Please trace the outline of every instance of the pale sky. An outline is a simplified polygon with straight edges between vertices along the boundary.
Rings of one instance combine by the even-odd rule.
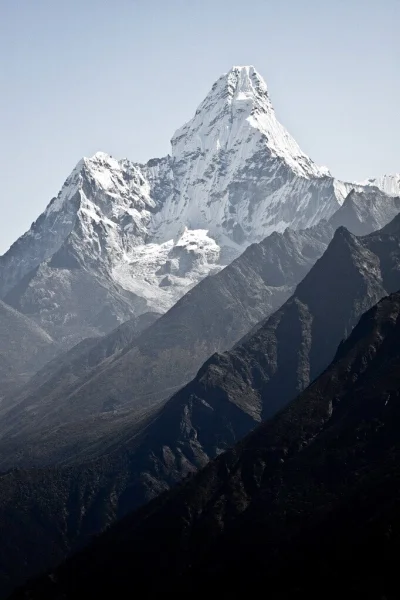
[[[140,162],[169,153],[169,141],[175,130],[190,118],[216,79],[234,65],[253,64],[266,80],[278,118],[317,164],[326,165],[336,177],[351,181],[400,171],[400,35],[400,0],[185,0],[0,0],[0,164],[1,188],[0,253],[4,251],[36,219],[59,189],[78,160],[99,150]]]

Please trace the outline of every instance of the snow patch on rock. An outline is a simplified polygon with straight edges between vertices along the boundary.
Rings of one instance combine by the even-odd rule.
[[[176,241],[172,239],[161,244],[153,243],[138,245],[114,267],[112,273],[115,280],[122,287],[146,299],[149,308],[161,311],[166,311],[185,293],[208,274],[218,272],[223,267],[220,263],[220,248],[213,239],[209,237],[207,230],[190,230],[185,228],[182,234]]]

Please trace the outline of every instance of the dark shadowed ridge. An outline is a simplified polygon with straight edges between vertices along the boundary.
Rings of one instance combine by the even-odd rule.
[[[365,313],[347,340],[341,344],[332,363],[322,375],[287,407],[257,429],[232,449],[218,457],[192,478],[126,518],[50,575],[37,580],[13,595],[13,599],[59,599],[97,597],[113,598],[122,595],[133,586],[149,598],[167,595],[200,598],[213,593],[225,599],[251,596],[267,585],[269,598],[276,600],[299,597],[323,598],[398,598],[398,552],[400,540],[400,440],[398,434],[400,422],[400,294],[396,293],[384,299]]]

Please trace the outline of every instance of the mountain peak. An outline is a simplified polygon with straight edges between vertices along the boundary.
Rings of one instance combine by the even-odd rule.
[[[89,168],[98,167],[109,168],[119,170],[121,169],[121,167],[118,160],[114,158],[110,155],[102,151],[98,151],[91,157],[84,157],[82,162]]]
[[[222,75],[218,81],[225,82],[231,95],[241,100],[248,99],[261,100],[269,105],[264,107],[273,110],[272,104],[269,99],[266,82],[253,66],[233,66],[228,73]]]
[[[282,159],[295,175],[307,178],[329,176],[329,171],[324,167],[319,167],[307,156],[303,153],[297,143],[276,118],[265,81],[253,66],[235,66],[217,80],[204,100],[199,106],[193,118],[177,131],[171,140],[173,157],[178,161],[187,156],[193,156],[203,153],[218,157],[242,146],[241,156],[245,158],[251,158],[261,149],[267,150],[271,158]]]
[[[231,72],[246,71],[244,72],[250,73],[255,72],[261,79],[261,77],[258,73],[253,65],[234,65],[227,74]]]
[[[89,160],[108,161],[108,159],[113,158],[108,153],[101,151],[97,151]]]

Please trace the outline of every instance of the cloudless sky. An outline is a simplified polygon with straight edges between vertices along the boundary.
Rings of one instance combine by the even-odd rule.
[[[169,141],[175,129],[189,119],[216,79],[234,65],[253,64],[265,79],[278,117],[306,152],[319,164],[326,165],[336,177],[352,181],[400,170],[400,35],[400,0],[188,0],[0,0],[0,252],[4,251],[38,217],[80,158],[100,151],[142,162],[169,152]]]

